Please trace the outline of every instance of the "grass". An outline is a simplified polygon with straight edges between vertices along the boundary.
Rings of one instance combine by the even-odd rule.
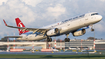
[[[0,58],[46,58],[44,59],[49,58],[53,58],[66,59],[105,59],[105,55],[88,55],[90,56],[86,55],[18,55],[6,54],[2,54],[1,53]]]

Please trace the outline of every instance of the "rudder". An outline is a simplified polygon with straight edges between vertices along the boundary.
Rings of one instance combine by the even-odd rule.
[[[15,19],[17,26],[18,27],[25,27],[25,25],[21,22],[22,21],[18,18]],[[20,35],[23,33],[29,32],[30,31],[25,31],[27,30],[23,31],[19,29],[18,28],[19,34]]]

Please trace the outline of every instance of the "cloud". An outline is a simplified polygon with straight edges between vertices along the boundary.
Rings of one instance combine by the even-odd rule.
[[[101,25],[103,24],[97,24],[95,28],[96,28],[97,31],[101,31],[105,30],[103,26]]]
[[[101,0],[99,1],[105,2],[105,0]]]
[[[66,10],[67,9],[60,4],[58,4],[54,7],[48,7],[47,10],[48,12],[47,13],[52,16],[57,17],[65,13]]]
[[[0,5],[2,5],[2,4],[7,2],[9,0],[0,0]]]
[[[23,0],[22,1],[26,3],[24,4],[30,5],[34,7],[37,7],[35,6],[41,2],[43,1],[41,0]]]
[[[1,19],[5,19],[8,20],[13,23],[14,21],[13,20],[17,17],[19,17],[24,23],[28,25],[29,24],[34,21],[35,21],[36,14],[32,11],[32,9],[27,6],[23,5],[25,4],[23,3],[19,0],[10,0],[6,3],[8,4],[4,4],[6,5],[0,7],[0,14],[1,12],[0,17]],[[10,21],[11,20],[13,21]]]
[[[97,25],[94,25],[96,30],[99,32],[105,32],[105,28],[104,25],[105,27],[105,22],[104,21],[100,21],[102,22],[95,24]]]
[[[35,14],[31,8],[23,4],[25,3],[21,2],[21,0],[8,0],[8,2],[5,2],[7,3],[1,6],[0,7],[0,26],[2,29],[0,29],[1,32],[0,35],[2,38],[5,34],[5,33],[9,31],[9,35],[12,35],[14,33],[10,32],[16,29],[9,28],[4,26],[4,24],[2,20],[5,19],[8,24],[11,25],[16,26],[15,23],[15,18],[19,17],[26,26],[30,24],[34,21],[35,21],[37,15]],[[2,30],[3,28],[5,30]],[[16,32],[18,33],[18,31]],[[17,35],[18,35],[19,34],[17,34]]]

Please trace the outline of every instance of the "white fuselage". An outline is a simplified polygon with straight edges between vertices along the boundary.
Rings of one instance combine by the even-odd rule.
[[[102,16],[94,13],[97,13],[95,12],[91,13],[89,13],[82,15],[81,15],[77,17],[73,18],[60,22],[53,24],[42,28],[47,29],[52,29],[47,32],[47,33],[49,37],[58,36],[65,34],[67,34],[71,32],[79,29],[90,25],[93,24],[97,23],[98,22],[102,19]],[[39,40],[47,38],[48,37],[43,35],[45,34],[41,34],[41,33],[37,35],[36,34],[35,32],[33,35],[33,32],[27,32],[29,33],[25,33],[20,36],[24,36],[22,38],[18,38],[18,39],[23,40]],[[60,29],[60,33],[58,34],[54,33],[53,30],[55,28],[56,28]]]

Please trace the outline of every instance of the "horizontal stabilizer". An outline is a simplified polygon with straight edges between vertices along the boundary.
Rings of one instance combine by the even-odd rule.
[[[6,36],[3,38],[22,38],[22,36]]]

